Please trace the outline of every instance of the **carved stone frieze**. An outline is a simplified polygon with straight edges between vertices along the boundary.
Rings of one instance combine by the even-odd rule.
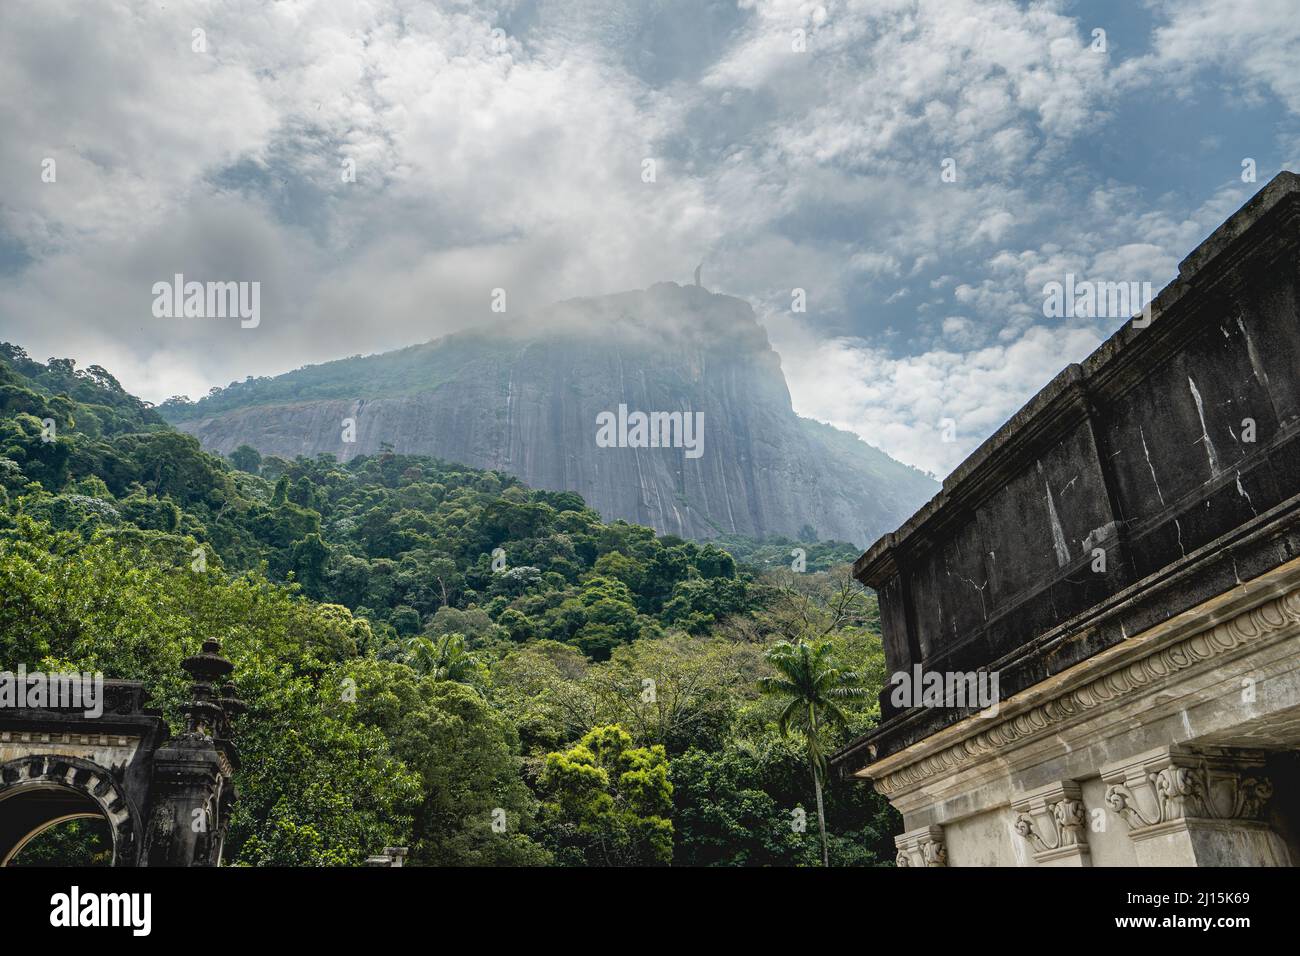
[[[1014,745],[1102,707],[1162,685],[1178,673],[1300,625],[1300,589],[1272,599],[1194,635],[1172,643],[1111,672],[1095,678],[1059,696],[1018,713],[1014,712],[959,742],[874,779],[876,789],[887,797],[936,776],[947,776],[984,757],[1003,752]]]

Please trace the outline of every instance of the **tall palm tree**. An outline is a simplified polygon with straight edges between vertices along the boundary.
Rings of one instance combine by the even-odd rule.
[[[796,643],[780,642],[767,652],[766,659],[777,671],[776,675],[759,679],[761,693],[783,699],[785,704],[778,720],[778,729],[784,737],[796,729],[804,738],[813,779],[824,866],[829,866],[829,858],[822,791],[826,762],[823,746],[823,733],[832,727],[847,725],[847,720],[838,702],[867,697],[860,674],[834,666],[832,644],[823,640],[810,644],[800,640]]]
[[[464,636],[458,633],[448,633],[434,639],[421,635],[410,638],[406,643],[406,662],[418,672],[435,679],[462,682],[478,667],[477,658],[466,651]]]

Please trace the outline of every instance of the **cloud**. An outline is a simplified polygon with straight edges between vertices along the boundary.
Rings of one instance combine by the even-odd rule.
[[[124,383],[150,398],[335,356],[404,345],[487,319],[493,288],[507,288],[513,312],[574,295],[611,291],[685,273],[719,231],[718,213],[690,176],[655,152],[667,122],[639,84],[580,51],[559,58],[548,42],[526,52],[518,39],[493,34],[493,11],[471,14],[420,3],[377,2],[348,8],[310,3],[265,5],[248,12],[201,4],[160,12],[131,3],[70,25],[51,7],[34,8],[3,31],[6,95],[0,121],[23,135],[6,141],[0,161],[16,175],[0,221],[35,262],[0,285],[6,333],[39,354],[68,348],[68,329],[88,360],[117,363]],[[179,272],[193,278],[261,282],[264,320],[256,330],[208,320],[156,320],[149,314],[152,284]],[[42,183],[40,158],[48,152],[58,161],[57,183]],[[192,24],[205,30],[206,53],[191,50]],[[355,162],[356,182],[343,182],[343,161]],[[642,179],[647,158],[658,164],[653,183]]]
[[[1198,77],[1222,78],[1243,96],[1300,109],[1300,87],[1291,63],[1298,28],[1285,0],[1148,4],[1154,27],[1141,45],[1131,20],[1111,26],[1112,53],[1091,49],[1090,27],[1068,5],[1001,0],[749,0],[701,5],[690,0],[503,0],[495,4],[393,0],[257,2],[107,0],[72,13],[57,5],[18,0],[0,7],[0,313],[5,336],[39,355],[69,355],[112,368],[127,387],[152,400],[349,354],[393,348],[491,321],[492,290],[505,288],[514,322],[550,302],[688,279],[701,260],[705,285],[749,299],[770,329],[801,411],[851,428],[902,458],[943,474],[1060,367],[1106,335],[1104,322],[1050,323],[1042,314],[1042,286],[1068,273],[1111,281],[1168,282],[1180,258],[1257,187],[1234,180],[1151,185],[1133,174],[1158,161],[1140,153],[1111,164],[1098,144],[1133,102],[1184,95]],[[149,311],[152,284],[180,272],[191,278],[261,281],[264,319],[256,330],[214,320],[155,320]],[[1278,114],[1278,162],[1295,161],[1300,132]],[[936,421],[956,419],[959,442],[935,443]],[[805,290],[808,313],[791,315],[794,288]],[[57,160],[57,183],[42,182],[42,159]],[[1213,128],[1190,99],[1183,118]],[[941,179],[944,159],[952,159],[955,182]]]
[[[890,454],[942,478],[1054,376],[1064,364],[1082,359],[1104,339],[1102,328],[1092,325],[1062,331],[1033,325],[1013,342],[964,351],[939,350],[898,358],[868,344],[846,339],[825,340],[807,335],[806,331],[787,327],[776,337],[798,413],[860,434]],[[950,422],[954,432],[946,434]]]
[[[1152,53],[1125,63],[1116,79],[1128,84],[1145,85],[1153,75],[1186,82],[1213,65],[1237,80],[1242,96],[1257,96],[1266,91],[1282,100],[1292,114],[1300,111],[1300,73],[1296,69],[1296,51],[1300,46],[1300,22],[1292,0],[1258,0],[1229,4],[1218,3],[1213,0],[1154,0],[1149,4],[1162,20],[1154,32]]]

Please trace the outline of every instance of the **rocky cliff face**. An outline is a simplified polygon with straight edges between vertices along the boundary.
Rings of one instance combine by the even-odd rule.
[[[243,443],[281,457],[330,453],[342,459],[383,449],[428,455],[516,475],[533,487],[578,492],[607,519],[621,518],[692,539],[724,534],[805,536],[809,527],[819,536],[865,545],[898,525],[938,489],[933,481],[848,434],[794,414],[779,360],[746,302],[699,288],[665,283],[643,291],[561,303],[521,324],[448,337],[400,351],[308,367],[276,378],[240,383],[191,407],[163,409],[176,426],[195,434],[208,449],[227,454]],[[698,452],[682,447],[638,447],[634,430],[622,448],[598,441],[598,415],[617,412],[622,404],[629,412],[695,412],[703,427]],[[348,419],[355,423],[355,441],[345,441]]]

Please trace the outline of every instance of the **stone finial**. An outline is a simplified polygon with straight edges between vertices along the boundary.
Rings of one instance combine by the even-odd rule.
[[[205,737],[224,736],[226,730],[227,712],[223,709],[222,698],[218,695],[217,682],[223,678],[228,677],[233,670],[232,663],[220,655],[221,643],[217,638],[208,638],[203,643],[201,653],[183,659],[181,666],[191,676],[191,699],[181,708],[187,719],[187,732]]]

